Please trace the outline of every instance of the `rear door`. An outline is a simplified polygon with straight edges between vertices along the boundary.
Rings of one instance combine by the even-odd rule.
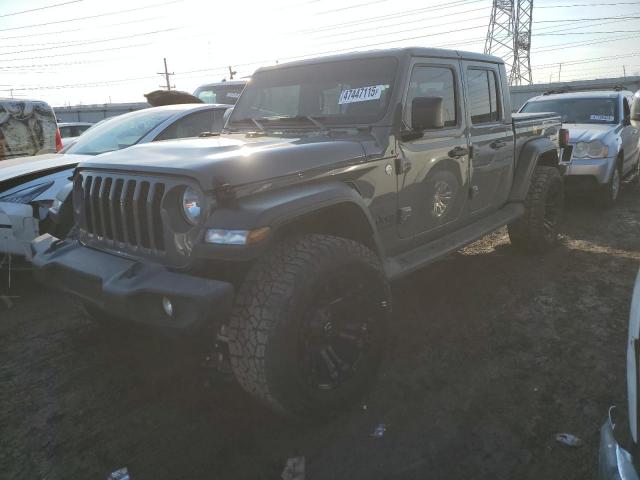
[[[420,138],[401,140],[399,144],[398,198],[401,221],[398,234],[403,238],[417,236],[420,241],[425,241],[435,235],[454,228],[464,216],[468,194],[468,144],[463,106],[462,82],[459,61],[454,59],[417,59],[412,62],[409,84],[404,96],[403,121],[407,129],[411,130],[411,107],[414,97],[443,97],[444,117],[444,128],[424,131]]]
[[[510,112],[506,112],[502,101],[503,95],[508,94],[501,79],[499,65],[489,63],[464,61],[467,114],[469,125],[471,153],[470,168],[471,185],[469,211],[472,216],[481,215],[495,210],[506,201],[511,182],[513,163],[513,131],[510,122]]]

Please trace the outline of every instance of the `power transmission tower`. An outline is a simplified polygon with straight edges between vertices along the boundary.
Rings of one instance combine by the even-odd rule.
[[[164,58],[164,72],[156,72],[160,75],[164,76],[166,81],[166,85],[160,85],[161,88],[166,88],[170,92],[171,88],[175,88],[175,85],[171,86],[170,81],[170,76],[174,75],[174,72],[169,73],[168,71],[166,58]]]
[[[504,59],[509,76],[510,85],[519,85],[523,83],[532,83],[530,59],[532,22],[533,14],[533,0],[494,0],[485,45],[485,53],[495,55]]]

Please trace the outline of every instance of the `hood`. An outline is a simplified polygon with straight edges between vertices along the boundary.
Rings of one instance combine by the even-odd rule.
[[[585,124],[563,124],[563,128],[568,129],[570,134],[570,143],[573,144],[580,142],[589,142],[597,139],[602,140],[610,133],[616,130],[618,125]]]
[[[637,400],[638,390],[638,362],[640,359],[640,271],[636,278],[631,307],[629,323],[627,350],[627,376],[628,398],[628,408],[630,427],[634,442],[638,443],[638,404]]]
[[[34,178],[40,174],[44,175],[53,171],[71,168],[75,167],[80,162],[90,157],[85,155],[57,154],[46,154],[37,156],[23,157],[8,160],[0,161],[0,183],[16,180],[22,177]]]
[[[371,133],[360,133],[332,135],[316,133],[291,137],[238,133],[205,138],[198,138],[148,143],[101,155],[99,162],[84,161],[79,168],[97,168],[109,170],[133,170],[143,173],[182,175],[197,179],[205,191],[216,185],[225,184],[237,186],[289,176],[304,177],[306,172],[327,170],[336,167],[359,163],[365,160],[365,143],[370,154],[382,151]]]

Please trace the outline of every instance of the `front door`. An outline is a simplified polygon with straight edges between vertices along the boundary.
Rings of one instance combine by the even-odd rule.
[[[398,195],[400,220],[399,235],[403,238],[417,236],[420,241],[426,241],[434,235],[453,229],[464,215],[468,193],[468,145],[462,106],[463,98],[458,60],[426,60],[416,59],[412,65],[410,81],[405,94],[403,109],[403,121],[407,129],[411,129],[411,107],[413,99],[419,97],[442,97],[444,110],[444,128],[425,130],[420,138],[400,140],[399,147]]]
[[[470,163],[471,188],[469,210],[472,215],[482,215],[498,208],[506,201],[511,183],[513,171],[513,131],[509,122],[510,112],[505,112],[502,103],[501,75],[498,65],[480,62],[464,62],[467,108],[472,156]]]
[[[624,158],[623,171],[622,173],[626,175],[635,166],[638,159],[639,151],[639,139],[640,135],[637,128],[631,125],[630,118],[631,113],[630,104],[631,98],[623,97],[623,104],[622,127],[621,135],[622,147],[624,151]]]

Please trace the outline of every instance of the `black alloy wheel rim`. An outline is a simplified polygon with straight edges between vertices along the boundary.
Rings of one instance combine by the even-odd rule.
[[[330,391],[340,388],[366,374],[376,350],[383,318],[388,304],[376,273],[370,271],[364,272],[361,266],[351,266],[350,270],[346,267],[338,274],[323,282],[306,310],[301,329],[298,356],[300,374],[307,386],[314,390]]]

